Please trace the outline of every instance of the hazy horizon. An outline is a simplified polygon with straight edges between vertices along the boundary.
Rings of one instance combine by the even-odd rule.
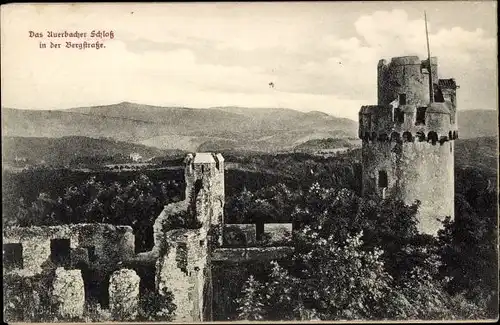
[[[210,108],[217,107],[284,108],[302,111],[319,111],[335,116],[356,120],[360,106],[377,104],[376,66],[379,59],[417,54],[421,59],[427,57],[423,11],[427,11],[432,56],[438,56],[440,78],[455,78],[460,86],[457,97],[458,110],[497,110],[497,46],[496,1],[463,2],[405,2],[400,2],[202,3],[42,5],[13,4],[2,6],[2,107],[42,110],[61,110],[79,107],[102,106],[125,102],[164,107]],[[39,49],[37,39],[28,37],[28,31],[43,32],[49,31],[114,31],[114,38],[106,41],[104,49]]]

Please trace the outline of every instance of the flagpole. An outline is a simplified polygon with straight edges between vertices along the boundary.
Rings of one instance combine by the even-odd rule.
[[[424,10],[424,16],[426,33],[427,49],[428,59],[428,63],[429,83],[429,89],[430,99],[430,103],[433,103],[434,101],[433,81],[432,78],[432,67],[430,51],[429,40],[427,22],[426,12]]]

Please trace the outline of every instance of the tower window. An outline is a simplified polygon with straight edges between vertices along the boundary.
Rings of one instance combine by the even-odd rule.
[[[23,267],[22,244],[18,243],[11,243],[9,244],[4,244],[3,247],[3,258],[5,269],[8,270],[17,268],[22,269]]]
[[[444,96],[441,90],[438,85],[434,84],[434,101],[437,102],[444,102]]]
[[[398,107],[394,109],[394,118],[393,122],[402,123],[404,123],[404,113],[401,109],[401,108]]]
[[[417,108],[416,121],[416,125],[425,125],[425,119],[426,107],[419,107]]]
[[[52,262],[56,265],[65,267],[70,265],[70,239],[52,239],[51,242],[51,258]]]
[[[378,185],[380,188],[384,188],[388,187],[388,178],[387,173],[385,170],[381,170],[379,171],[378,180]]]
[[[407,101],[406,103],[406,94],[399,94],[399,105],[406,105]]]

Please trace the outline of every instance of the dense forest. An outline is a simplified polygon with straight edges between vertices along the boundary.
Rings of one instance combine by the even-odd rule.
[[[477,148],[467,144],[467,150],[457,154],[470,160],[457,160],[455,171],[455,220],[443,219],[444,227],[437,238],[417,234],[415,216],[420,204],[406,205],[398,201],[359,197],[359,150],[354,150],[334,158],[326,158],[301,153],[269,155],[234,152],[223,152],[226,162],[226,223],[293,222],[295,252],[291,260],[243,267],[228,292],[231,303],[221,302],[229,306],[216,316],[220,319],[383,319],[468,319],[497,317],[497,260],[497,218],[498,198],[495,186],[496,173],[490,156],[477,157],[474,153]],[[14,173],[4,171],[3,194],[3,225],[55,225],[64,223],[99,222],[132,226],[136,235],[136,249],[144,252],[152,246],[152,224],[164,205],[183,198],[184,185],[182,169],[174,169],[87,173],[66,169],[40,168]],[[213,280],[224,284],[232,272]],[[482,159],[483,164],[476,164],[470,159]]]

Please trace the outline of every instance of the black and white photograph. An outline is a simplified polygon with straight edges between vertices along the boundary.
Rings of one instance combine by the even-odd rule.
[[[4,323],[103,323],[332,322],[497,321],[499,313],[498,154],[498,79],[497,0],[474,1],[372,1],[89,3],[13,3],[1,5],[1,104],[3,272],[3,319]]]

